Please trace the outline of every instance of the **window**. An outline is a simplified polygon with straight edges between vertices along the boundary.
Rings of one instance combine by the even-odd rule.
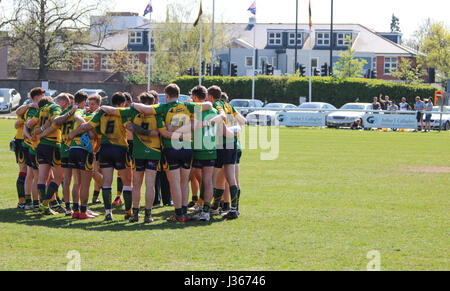
[[[317,42],[316,40],[317,45],[322,46],[330,45],[330,33],[317,33]]]
[[[253,57],[246,57],[245,60],[246,67],[253,67]]]
[[[340,46],[347,46],[348,44],[346,42],[347,36],[351,41],[352,37],[351,33],[337,33],[337,45]]]
[[[111,55],[109,54],[103,54],[101,58],[101,70],[104,71],[108,71],[113,69],[113,60]]]
[[[269,45],[281,45],[282,43],[282,33],[280,32],[270,32],[269,35],[268,41]]]
[[[386,75],[388,75],[392,72],[390,71],[396,71],[397,69],[397,57],[385,57],[385,63],[384,68],[385,66],[384,73]]]
[[[377,57],[373,57],[372,60],[372,71],[376,71],[377,69]]]
[[[290,46],[295,46],[295,33],[296,32],[292,33],[293,32],[289,33],[289,39],[288,41]],[[302,33],[297,33],[297,42],[298,46],[301,46],[302,44]]]
[[[141,32],[130,32],[129,35],[129,43],[132,44],[142,44],[143,40],[142,34],[144,34]]]
[[[85,71],[94,71],[95,69],[95,58],[91,56],[85,56],[87,57],[83,57],[82,64],[82,70]]]
[[[129,56],[128,60],[128,64],[131,68],[132,66],[131,70],[137,70],[138,68],[138,64],[140,63],[138,55],[133,54]]]

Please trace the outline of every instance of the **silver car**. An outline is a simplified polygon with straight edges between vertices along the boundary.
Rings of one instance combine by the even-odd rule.
[[[443,112],[446,112],[446,114],[442,114],[442,129],[445,130],[450,130],[450,106],[444,106]],[[431,117],[431,127],[434,129],[439,129],[440,122],[441,118],[440,114],[437,114],[433,113]],[[439,106],[434,106],[433,108],[433,112],[439,112],[441,111],[441,107]]]
[[[284,110],[289,109],[298,109],[296,105],[284,103],[270,103],[265,106],[261,109],[248,114],[246,118],[249,125],[273,125],[275,122],[277,113]]]
[[[253,99],[234,99],[230,101],[230,105],[234,107],[234,108],[238,108],[239,113],[245,117],[250,113],[254,111],[254,109],[249,109],[252,108],[262,108],[264,104],[263,102],[257,99],[251,100]]]
[[[0,112],[5,113],[9,113],[16,109],[20,105],[21,97],[20,93],[16,90],[12,88],[0,88]]]
[[[327,103],[319,102],[307,102],[300,105],[299,105],[298,109],[302,111],[309,111],[314,112],[324,110],[337,110],[337,108],[331,104]],[[327,111],[326,114],[327,115],[333,112],[331,111]]]
[[[362,121],[365,114],[365,110],[371,110],[371,103],[347,103],[339,109],[339,110],[329,114],[326,119],[326,127],[333,127],[337,128],[342,127],[350,127],[355,121],[360,120],[362,127]]]

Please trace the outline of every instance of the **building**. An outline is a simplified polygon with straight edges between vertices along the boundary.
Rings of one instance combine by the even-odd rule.
[[[232,63],[237,66],[237,76],[251,76],[253,72],[253,54],[256,47],[256,74],[263,74],[263,64],[269,64],[273,66],[275,75],[291,74],[295,73],[295,49],[296,45],[295,24],[257,24],[254,31],[246,31],[247,24],[226,24],[226,30],[229,40],[225,48],[216,50],[216,62],[221,64],[220,71],[222,75],[230,75]],[[376,79],[395,80],[390,70],[396,70],[402,58],[411,58],[414,64],[418,52],[401,45],[401,33],[378,33],[359,24],[335,24],[333,28],[333,51],[332,60],[333,66],[339,59],[340,53],[348,48],[347,39],[351,40],[355,58],[367,60],[362,72],[368,75],[372,72],[376,72]],[[119,50],[126,51],[132,56],[129,60],[130,64],[147,63],[149,45],[148,36],[149,23],[145,23],[141,25],[125,29],[128,25],[122,26],[120,30],[111,30],[100,46],[94,44],[80,47],[77,51],[73,63],[73,69],[81,71],[108,71],[111,67],[110,57],[113,52]],[[320,69],[324,65],[330,63],[330,24],[314,24],[311,33],[307,24],[299,24],[297,32],[297,65],[303,65],[308,69]],[[165,24],[154,24],[154,29],[162,29]],[[256,37],[254,46],[253,36],[255,32]],[[154,50],[154,44],[152,38],[152,50]],[[205,60],[207,64],[209,60]]]
[[[229,74],[231,64],[237,65],[237,76],[251,76],[253,69],[253,53],[256,46],[256,74],[262,74],[262,64],[269,64],[273,66],[275,75],[290,74],[295,73],[295,24],[256,24],[256,36],[255,47],[253,43],[253,31],[245,31],[247,24],[230,24],[232,33],[228,48],[217,51],[218,58],[222,61],[222,73]],[[390,80],[396,79],[391,74],[391,69],[395,70],[402,58],[410,58],[415,60],[417,52],[401,45],[401,33],[378,33],[358,24],[334,24],[333,29],[333,52],[332,59],[333,65],[338,61],[340,53],[347,49],[346,38],[352,40],[352,47],[355,51],[354,56],[367,62],[363,69],[364,75],[370,71],[376,71],[376,78]],[[311,33],[307,24],[299,24],[297,32],[297,56],[298,64],[309,67],[309,59],[311,59],[311,69],[319,69],[325,64],[330,65],[330,24],[315,24]]]

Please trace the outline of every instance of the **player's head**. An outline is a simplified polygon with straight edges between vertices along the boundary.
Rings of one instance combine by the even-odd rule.
[[[70,99],[66,93],[60,93],[55,99],[55,103],[59,105],[61,108],[61,110],[65,110],[69,105],[70,103]]]
[[[75,94],[74,99],[74,101],[77,106],[82,109],[84,109],[86,102],[88,98],[88,94],[85,92],[79,91]]]
[[[222,100],[227,103],[229,102],[229,98],[227,94],[228,93],[222,92],[221,99]]]
[[[206,100],[207,94],[208,93],[206,88],[203,86],[195,86],[190,92],[190,94],[194,102],[203,102]]]
[[[41,99],[41,98],[45,96],[45,89],[44,89],[40,87],[36,87],[30,91],[30,98],[34,101],[32,102],[38,103]]]
[[[54,103],[54,101],[52,97],[48,96],[45,96],[41,98],[38,103],[39,108],[41,108],[50,103]]]
[[[153,95],[146,92],[144,92],[138,96],[139,102],[145,105],[151,105],[155,104],[155,99]]]
[[[121,92],[117,92],[113,94],[111,101],[113,106],[116,107],[125,107],[126,105],[126,99],[125,95]]]
[[[212,102],[213,103],[221,99],[222,93],[222,91],[220,87],[215,85],[208,88],[208,101]]]
[[[126,92],[123,92],[123,96],[124,95],[126,99],[126,103],[125,107],[131,107],[129,106],[133,103],[133,99],[130,93]]]
[[[180,93],[180,89],[178,85],[174,84],[170,84],[165,88],[164,92],[165,90],[166,97],[169,102],[178,100]]]
[[[420,102],[421,101],[421,97],[418,96],[415,98],[416,102]]]
[[[74,95],[73,95],[69,93],[65,93],[69,98],[69,102],[70,106],[73,106],[74,104]]]
[[[154,97],[155,101],[155,103],[153,104],[158,104],[159,102],[159,97],[158,93],[154,90],[150,90],[150,92],[148,92],[150,95]]]
[[[91,112],[95,112],[101,105],[101,96],[97,94],[93,94],[88,97],[88,103],[89,109]]]

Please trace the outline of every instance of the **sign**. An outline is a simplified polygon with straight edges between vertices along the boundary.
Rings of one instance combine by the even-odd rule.
[[[325,125],[326,113],[312,112],[290,111],[288,112],[281,112],[277,113],[276,117],[278,122],[278,125],[282,126],[303,127],[324,127]]]
[[[438,99],[441,99],[443,96],[443,92],[441,91],[435,91],[435,97],[434,99],[435,103],[434,101],[435,105],[434,103],[435,106],[438,105],[439,101],[438,103]]]
[[[415,129],[417,128],[417,123],[416,114],[398,114],[394,113],[392,114],[365,114],[363,118],[363,124],[365,128],[380,128]]]

